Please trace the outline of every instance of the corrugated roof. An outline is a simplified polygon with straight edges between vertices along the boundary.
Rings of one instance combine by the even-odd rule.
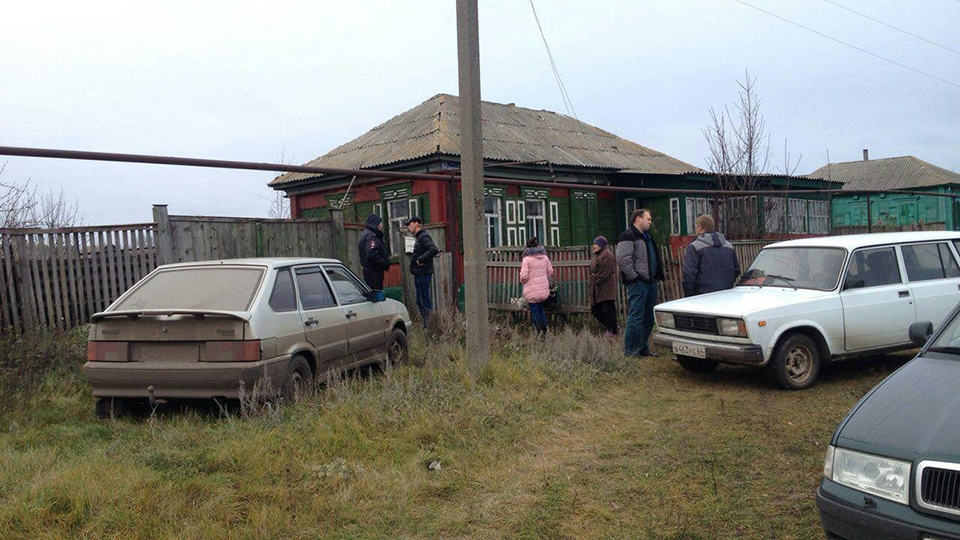
[[[700,170],[694,166],[622,138],[573,118],[558,113],[484,101],[481,105],[484,159],[508,162],[545,160],[553,164],[649,173],[676,174]],[[417,106],[379,125],[357,138],[304,165],[308,166],[370,169],[436,154],[460,155],[460,134],[459,101],[457,96],[439,94]],[[288,173],[275,178],[270,185],[277,186],[317,176],[309,173]]]
[[[837,163],[822,167],[807,176],[827,178],[844,183],[843,190],[887,190],[916,188],[952,184],[960,184],[960,174],[936,166],[912,156],[897,157]]]

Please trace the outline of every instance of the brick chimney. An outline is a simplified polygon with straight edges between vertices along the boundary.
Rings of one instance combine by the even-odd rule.
[[[869,161],[869,156],[868,149],[863,149],[863,161]]]

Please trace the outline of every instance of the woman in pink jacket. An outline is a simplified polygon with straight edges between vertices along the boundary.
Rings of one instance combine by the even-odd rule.
[[[529,305],[531,313],[531,321],[535,328],[540,334],[545,335],[547,330],[547,320],[542,303],[549,297],[550,291],[549,278],[553,275],[554,271],[552,264],[546,254],[546,250],[540,245],[537,237],[533,237],[526,243],[527,247],[523,253],[520,275],[520,281],[523,286],[523,295]]]

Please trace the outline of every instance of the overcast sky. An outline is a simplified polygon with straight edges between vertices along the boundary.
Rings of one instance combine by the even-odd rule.
[[[0,17],[0,145],[41,147],[257,161],[306,162],[438,93],[458,93],[454,0],[193,2],[45,2],[6,2]],[[709,108],[734,102],[745,68],[757,79],[767,125],[779,154],[785,138],[794,158],[803,156],[798,173],[807,173],[827,163],[860,159],[863,147],[875,158],[910,154],[949,169],[960,170],[960,89],[857,51],[730,0],[534,1],[561,76],[581,120],[703,168],[707,147],[700,130],[709,122]],[[169,203],[171,214],[266,216],[272,173],[0,157],[6,167],[0,182],[31,182],[78,199],[87,225],[151,221],[152,203]],[[889,59],[960,85],[960,52],[960,34],[960,0],[744,0],[750,4]],[[482,99],[565,112],[528,0],[480,0]],[[932,45],[846,11],[836,3],[939,43]]]

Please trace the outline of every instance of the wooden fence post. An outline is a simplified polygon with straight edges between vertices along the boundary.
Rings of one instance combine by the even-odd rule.
[[[346,264],[348,257],[348,247],[346,243],[343,213],[341,209],[335,209],[331,208],[330,213],[333,220],[333,229],[332,234],[333,250],[339,260]]]
[[[157,232],[156,243],[158,250],[158,266],[175,262],[173,259],[173,249],[171,232],[167,204],[159,205],[155,204],[153,207],[153,218],[157,225]]]

